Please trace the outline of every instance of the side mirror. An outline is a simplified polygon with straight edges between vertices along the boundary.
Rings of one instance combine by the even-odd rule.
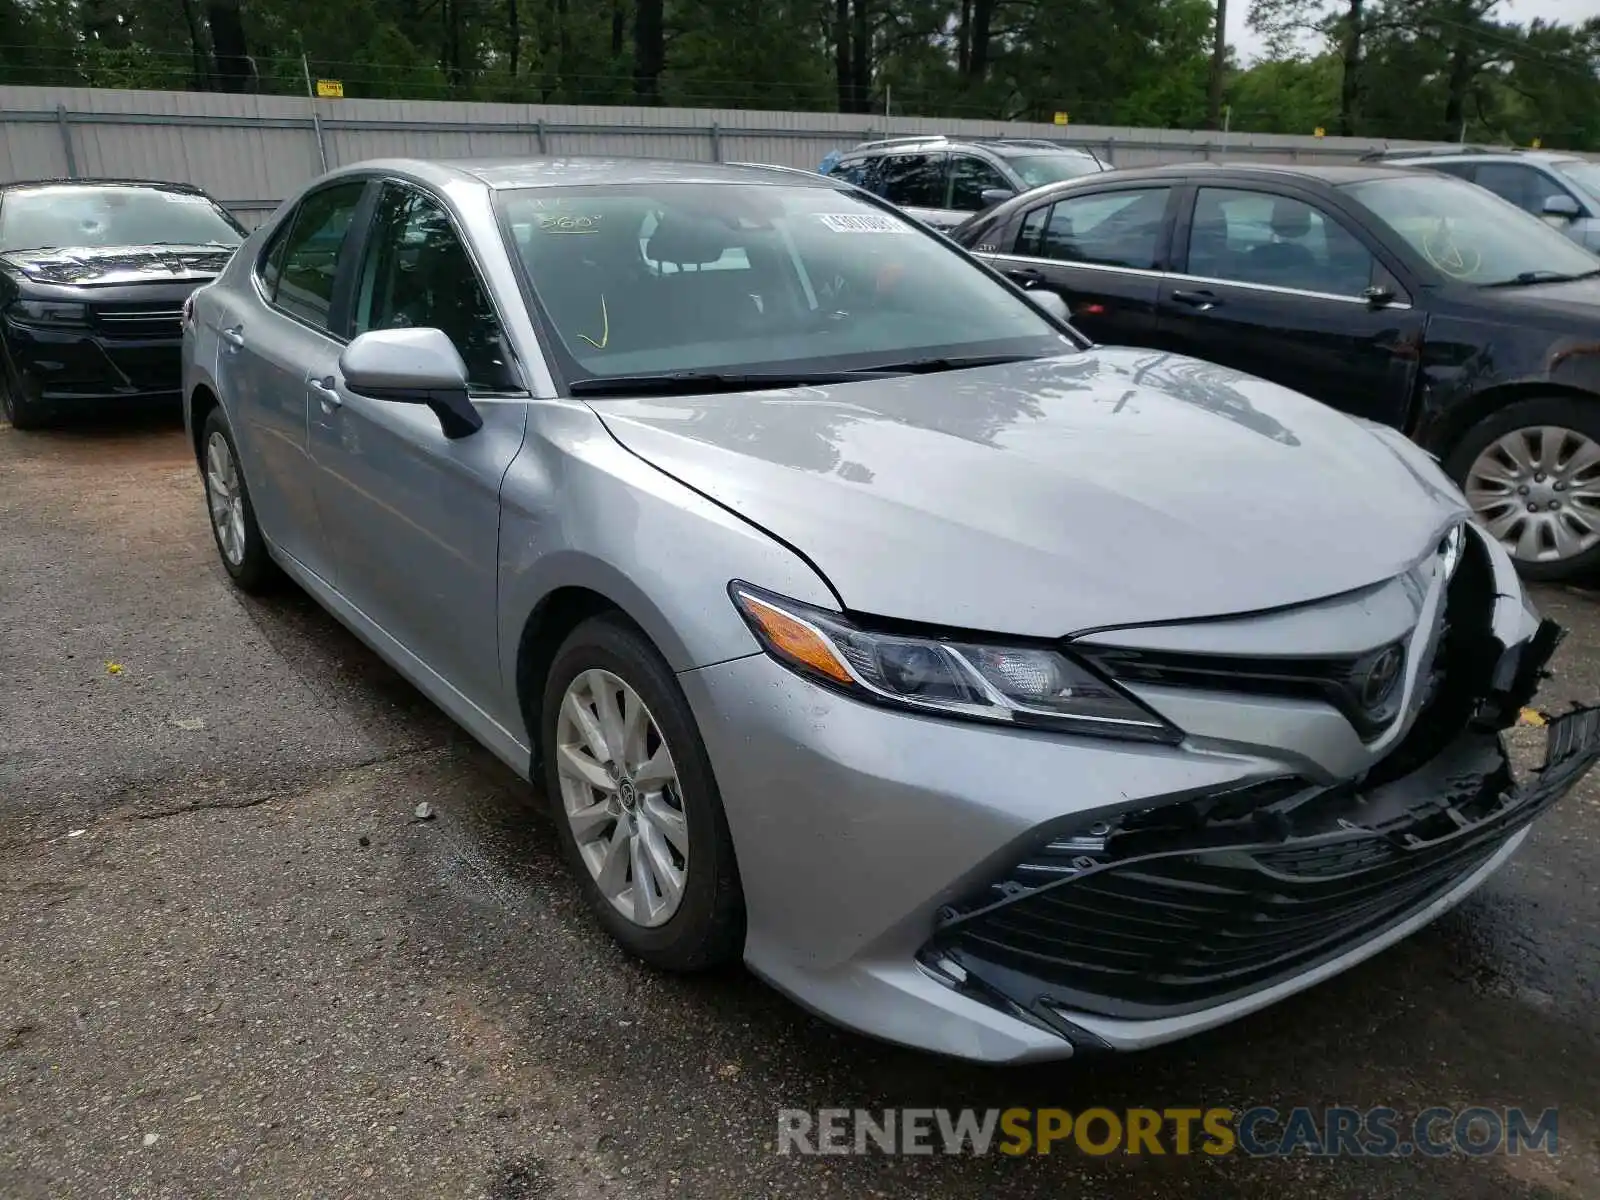
[[[1050,316],[1064,323],[1070,323],[1071,313],[1066,301],[1059,293],[1042,288],[1028,291],[1029,297],[1037,307]]]
[[[1563,194],[1555,194],[1546,198],[1542,211],[1544,216],[1558,218],[1565,221],[1577,220],[1582,214],[1581,208],[1575,199],[1569,195]]]
[[[448,336],[437,328],[400,328],[369,331],[356,337],[340,355],[339,368],[348,391],[380,401],[426,405],[437,415],[446,438],[457,439],[474,433],[483,427],[483,418],[469,399],[465,364]]]
[[[1396,298],[1395,292],[1390,287],[1383,285],[1376,285],[1366,288],[1362,293],[1362,298],[1373,308],[1383,308],[1394,302]]]
[[[1010,188],[990,188],[982,191],[980,195],[981,202],[985,210],[996,206],[1014,197],[1016,193]]]

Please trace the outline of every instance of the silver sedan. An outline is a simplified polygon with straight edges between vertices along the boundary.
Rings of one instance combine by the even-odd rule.
[[[244,590],[295,580],[518,773],[542,783],[579,885],[601,924],[630,951],[662,969],[691,970],[737,959],[812,1009],[871,1035],[977,1060],[1018,1061],[1157,1044],[1243,1015],[1376,953],[1465,896],[1512,853],[1534,820],[1600,758],[1600,719],[1583,709],[1552,722],[1547,769],[1528,785],[1513,781],[1498,736],[1531,698],[1560,633],[1531,610],[1503,548],[1478,532],[1457,489],[1406,439],[1240,373],[1168,354],[1089,346],[1058,312],[862,193],[813,174],[698,164],[568,160],[486,163],[373,162],[330,173],[285,204],[184,311],[187,416],[223,567]]]

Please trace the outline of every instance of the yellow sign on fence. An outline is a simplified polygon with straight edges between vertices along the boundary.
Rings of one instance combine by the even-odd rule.
[[[337,80],[317,79],[316,84],[316,92],[319,97],[326,98],[343,98],[344,90],[342,81]]]
[[[1059,111],[1054,113],[1054,124],[1058,126],[1067,126],[1069,123],[1069,113]]]
[[[1323,138],[1325,135],[1325,128],[1321,126],[1317,126],[1314,130],[1314,136],[1318,138]]]

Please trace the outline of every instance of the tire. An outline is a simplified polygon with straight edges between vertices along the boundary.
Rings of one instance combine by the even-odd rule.
[[[620,617],[606,616],[586,620],[570,634],[559,649],[544,683],[540,724],[546,792],[564,852],[591,910],[617,943],[653,967],[676,972],[704,971],[733,962],[742,954],[745,929],[743,901],[732,841],[707,753],[687,703],[670,669],[646,638]],[[570,694],[602,731],[599,705],[584,702],[600,694],[595,683],[619,683],[644,705],[643,733],[622,756],[629,769],[621,775],[606,772],[601,749],[573,736],[579,725],[562,709]],[[663,870],[651,853],[666,852],[666,868],[682,867],[678,901],[668,912]],[[627,844],[627,883],[606,871],[607,853],[617,840]],[[647,894],[641,915],[633,864],[644,862]],[[673,780],[652,791],[661,778],[660,746],[668,750]],[[633,712],[626,695],[612,694],[619,713]],[[571,811],[585,813],[583,843]],[[573,771],[574,756],[582,760],[583,772]],[[671,820],[675,807],[683,825]],[[625,799],[624,781],[634,799]]]
[[[15,430],[40,430],[48,425],[51,412],[43,403],[26,395],[25,388],[12,369],[9,360],[0,361],[0,411]]]
[[[207,503],[207,515],[222,564],[237,587],[251,595],[270,591],[280,580],[280,570],[272,560],[256,520],[234,441],[221,407],[213,407],[202,424],[200,462]]]
[[[1494,413],[1469,429],[1451,450],[1444,463],[1448,473],[1461,486],[1481,523],[1503,542],[1525,579],[1561,582],[1600,571],[1600,461],[1575,471],[1562,466],[1578,461],[1575,453],[1584,438],[1600,450],[1600,403],[1548,395],[1518,402]],[[1525,471],[1503,447],[1521,446]]]

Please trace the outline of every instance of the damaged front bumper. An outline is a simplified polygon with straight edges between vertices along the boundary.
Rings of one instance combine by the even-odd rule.
[[[1527,785],[1515,787],[1497,735],[1474,730],[1417,771],[1367,792],[1347,788],[1311,789],[1262,804],[1260,794],[1202,817],[1183,804],[1147,810],[1046,843],[992,889],[999,895],[945,910],[919,961],[959,992],[1048,1027],[1082,1051],[1115,1045],[1105,1032],[1138,1033],[1141,1046],[1220,1023],[1352,965],[1433,918],[1487,877],[1536,818],[1570,790],[1600,759],[1600,708],[1573,710],[1549,724],[1545,764]]]

